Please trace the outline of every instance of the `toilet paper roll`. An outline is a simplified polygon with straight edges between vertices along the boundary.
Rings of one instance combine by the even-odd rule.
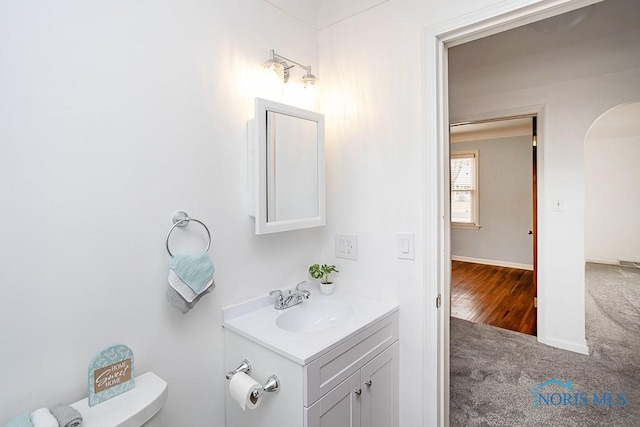
[[[234,375],[231,379],[229,386],[231,396],[245,412],[246,408],[254,409],[260,405],[262,397],[262,395],[256,398],[252,395],[253,390],[258,389],[258,390],[262,389],[262,385],[256,381],[256,380],[244,373],[241,372]]]

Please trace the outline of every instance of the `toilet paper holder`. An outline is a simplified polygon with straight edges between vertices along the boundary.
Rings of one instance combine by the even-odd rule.
[[[250,362],[246,359],[243,359],[241,363],[235,370],[227,372],[226,376],[225,376],[227,380],[231,380],[232,376],[238,373],[242,372],[248,375],[252,374],[251,373],[251,366]]]
[[[252,395],[256,398],[263,394],[265,392],[275,392],[279,390],[280,386],[280,380],[276,375],[272,374],[267,379],[266,383],[259,389],[257,388],[252,391]],[[250,375],[251,373],[251,363],[247,359],[243,359],[241,363],[235,370],[227,372],[225,376],[228,381],[236,374],[241,372]]]
[[[261,389],[254,389],[251,394],[256,398],[260,396],[265,392],[277,392],[280,387],[280,380],[276,375],[272,374],[268,378],[266,382]]]

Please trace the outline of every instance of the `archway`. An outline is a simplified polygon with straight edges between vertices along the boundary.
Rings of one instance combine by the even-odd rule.
[[[585,258],[587,262],[619,265],[629,265],[635,262],[640,262],[640,241],[638,237],[638,214],[640,210],[640,198],[637,194],[636,184],[640,182],[640,120],[640,102],[615,106],[598,118],[591,127],[585,139],[584,159],[585,171]]]

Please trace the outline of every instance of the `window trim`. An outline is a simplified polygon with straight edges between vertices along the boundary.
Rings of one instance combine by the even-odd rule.
[[[481,229],[479,212],[480,196],[479,169],[479,150],[462,150],[460,151],[450,151],[450,161],[456,158],[473,158],[475,162],[474,172],[475,174],[474,180],[475,186],[473,193],[475,197],[472,204],[474,223],[455,222],[450,218],[451,228],[476,230]],[[450,182],[449,186],[450,196],[450,204],[453,202],[452,194],[453,192],[451,178],[451,171],[450,173]],[[449,211],[452,211],[451,206]]]

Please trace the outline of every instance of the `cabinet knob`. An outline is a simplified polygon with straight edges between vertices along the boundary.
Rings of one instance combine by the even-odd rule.
[[[359,396],[360,395],[361,395],[362,390],[360,388],[356,388],[354,391],[355,394]]]
[[[372,382],[369,378],[369,380],[365,381],[365,385],[369,386],[369,388],[372,384]]]

